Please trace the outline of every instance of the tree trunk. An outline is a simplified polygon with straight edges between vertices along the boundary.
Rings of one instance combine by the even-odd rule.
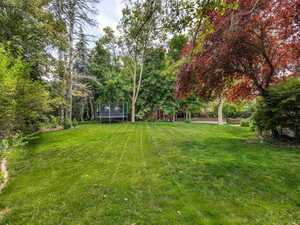
[[[271,129],[271,135],[273,139],[279,138],[280,136],[278,131],[277,128],[273,128],[275,129]]]
[[[134,123],[135,121],[135,103],[133,100],[131,110],[131,122]]]
[[[224,100],[220,98],[219,102],[218,111],[218,124],[220,125],[224,125],[223,116],[223,110]]]
[[[91,111],[91,120],[94,120],[95,119],[95,115],[94,106],[91,98],[89,98],[90,107]]]
[[[82,101],[81,105],[80,116],[80,120],[83,121],[84,121],[84,111],[85,105],[83,101]]]
[[[68,47],[68,66],[67,73],[68,71],[67,78],[67,99],[66,97],[67,106],[66,115],[67,119],[72,120],[72,100],[73,76],[73,39],[75,23],[75,13],[74,11],[75,9],[69,13],[71,14],[70,19],[69,32],[68,36],[69,40]]]
[[[62,105],[60,108],[60,123],[63,124],[64,124],[65,112],[64,108]]]
[[[62,94],[62,99],[63,99],[62,103],[60,107],[60,123],[63,124],[64,124],[65,114],[64,100],[65,98],[64,99],[65,93],[65,82],[64,84],[65,80],[64,81],[65,77],[64,77],[62,79],[61,91],[63,95]],[[60,48],[58,49],[59,57],[59,62],[58,67],[61,68],[61,63],[64,62],[64,75],[65,76],[66,69],[65,68],[66,67],[65,60],[65,55],[62,49]],[[61,72],[60,70],[59,72]]]

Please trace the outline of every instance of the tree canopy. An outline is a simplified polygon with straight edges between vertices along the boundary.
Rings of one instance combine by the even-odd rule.
[[[298,0],[238,0],[238,9],[227,9],[223,14],[212,10],[209,14],[209,19],[214,28],[214,32],[205,36],[200,50],[193,55],[191,59],[181,66],[176,91],[179,96],[187,96],[193,89],[201,96],[205,98],[222,95],[224,90],[228,90],[226,94],[229,100],[239,100],[265,94],[268,87],[275,83],[283,77],[296,75],[296,69],[299,64],[300,35],[299,12]],[[182,55],[188,57],[193,50],[193,43],[189,43],[185,48]]]

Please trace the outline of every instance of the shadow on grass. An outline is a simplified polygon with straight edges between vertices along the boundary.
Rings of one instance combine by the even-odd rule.
[[[245,139],[241,138],[210,137],[197,140],[184,141],[176,144],[180,150],[180,155],[177,155],[176,166],[169,170],[169,176],[178,176],[177,179],[184,183],[188,189],[194,189],[200,187],[204,190],[208,190],[216,195],[224,195],[224,197],[232,195],[247,200],[252,199],[260,201],[266,201],[275,205],[279,200],[287,204],[291,204],[296,207],[300,207],[300,201],[298,197],[300,180],[298,168],[300,153],[297,149],[276,147],[258,143],[256,144],[246,144]]]

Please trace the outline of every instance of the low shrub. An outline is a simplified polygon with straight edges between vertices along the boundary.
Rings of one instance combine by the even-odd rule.
[[[64,129],[69,129],[73,127],[73,125],[72,120],[68,119],[65,119],[64,122]]]
[[[268,89],[264,97],[258,99],[258,103],[255,112],[252,117],[255,125],[259,131],[266,131],[270,130],[273,137],[277,137],[281,135],[279,131],[285,128],[292,130],[295,134],[295,138],[300,138],[300,80],[295,78],[293,79],[288,79],[281,82],[276,86]]]
[[[252,118],[253,117],[248,117],[248,118],[241,120],[240,124],[242,128],[243,127],[247,127],[251,128],[251,130],[255,131],[256,129],[255,124],[254,126],[254,122]]]
[[[0,140],[0,155],[2,155],[8,152],[9,150],[14,149],[22,149],[22,147],[23,147],[31,141],[37,138],[36,133],[28,134],[30,135],[26,135],[19,133],[17,133],[12,136],[12,137],[5,139]]]
[[[60,119],[58,117],[51,115],[50,115],[48,119],[46,121],[41,123],[40,126],[42,129],[55,128],[62,126],[60,124]]]
[[[80,124],[78,122],[75,118],[72,123],[73,126],[76,127]]]

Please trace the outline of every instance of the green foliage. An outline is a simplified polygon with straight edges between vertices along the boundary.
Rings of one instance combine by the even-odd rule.
[[[1,140],[0,141],[0,153],[4,153],[8,151],[9,145],[10,147],[9,140],[7,139],[3,139]]]
[[[223,114],[225,118],[237,118],[241,117],[244,113],[248,111],[247,105],[246,107],[245,104],[237,104],[225,102],[223,108]],[[217,117],[218,113],[218,104],[214,104],[213,109],[213,117]]]
[[[119,62],[119,57],[114,53],[117,51],[116,40],[113,33],[109,27],[104,29],[106,33],[102,38],[97,41],[94,49],[92,50],[88,68],[89,68],[88,73],[97,77],[97,78],[101,85],[93,85],[93,91],[95,94],[95,99],[99,102],[111,103],[112,102],[119,102],[127,100],[126,96],[128,95],[126,90],[126,86],[128,82],[125,78],[121,70]]]
[[[16,133],[13,135],[8,139],[2,139],[0,143],[0,157],[3,153],[4,154],[13,149],[17,149],[18,150],[23,149],[25,145],[26,145],[31,141],[37,138],[36,135],[36,133],[25,135],[22,133]]]
[[[274,131],[278,128],[288,128],[294,131],[298,138],[300,134],[300,81],[297,77],[292,79],[288,79],[281,82],[276,86],[268,89],[264,97],[259,99],[257,104],[256,111],[253,116],[255,123],[259,130],[270,130]]]
[[[176,61],[180,59],[181,53],[182,48],[187,44],[188,40],[186,36],[184,35],[175,35],[168,44],[169,46],[168,56],[174,61]]]
[[[0,103],[1,101],[0,110],[0,137],[9,137],[16,133],[30,133],[38,130],[40,122],[45,119],[46,115],[50,110],[49,103],[49,96],[43,84],[37,81],[33,81],[28,78],[30,70],[30,65],[25,63],[19,58],[14,58],[7,53],[1,45],[0,47]]]
[[[178,100],[180,105],[180,109],[185,112],[194,113],[199,113],[204,104],[204,101],[199,99],[195,94],[191,94],[191,95],[186,98],[187,99],[182,99]]]
[[[179,59],[181,50],[186,42],[187,40],[185,36],[181,35],[175,35],[168,44],[168,52],[162,47],[151,48],[146,52],[145,63],[145,67],[143,75],[143,81],[140,96],[137,102],[138,113],[137,116],[140,119],[145,119],[150,114],[158,110],[162,110],[167,115],[173,115],[179,111],[195,113],[193,112],[199,112],[203,103],[200,99],[193,95],[185,99],[177,99],[174,94],[174,88],[176,84],[176,71],[170,71],[168,67],[172,63]]]
[[[39,123],[46,120],[47,114],[51,110],[49,106],[50,101],[49,100],[49,95],[43,84],[37,81],[32,81],[25,79],[19,79],[17,85],[16,99],[16,109],[15,118],[17,122],[16,126],[17,130],[19,130],[25,133],[31,133],[36,131],[40,128]]]
[[[72,122],[72,125],[75,127],[77,127],[79,124],[77,120],[75,118]]]
[[[255,131],[256,127],[255,127],[253,118],[251,117],[247,117],[249,118],[246,118],[242,120],[241,121],[240,123],[241,127],[247,127],[251,128],[251,130]]]
[[[246,119],[241,120],[240,125],[243,127],[250,127],[250,118],[246,118]]]
[[[56,116],[52,115],[49,115],[45,122],[42,122],[40,126],[40,127],[45,129],[50,128],[56,128],[60,126],[60,118]]]
[[[67,118],[64,120],[64,129],[69,129],[73,127],[73,123],[72,120],[71,120]]]
[[[3,183],[4,181],[4,174],[1,170],[0,172],[0,183]]]
[[[22,56],[25,62],[31,62],[29,74],[32,79],[40,79],[42,74],[42,69],[46,65],[49,56],[45,48],[50,45],[56,45],[60,42],[64,42],[61,34],[64,33],[63,25],[59,22],[55,20],[53,16],[46,12],[45,7],[48,1],[40,0],[29,0],[23,1],[8,0],[0,2],[0,43],[4,44],[6,50],[11,53],[15,57]]]
[[[175,84],[175,77],[170,74],[168,75],[161,74],[165,67],[165,50],[162,48],[154,48],[148,50],[146,55],[145,62],[145,67],[143,75],[144,79],[142,85],[140,96],[137,102],[138,113],[137,116],[140,119],[145,119],[149,114],[158,110],[163,110],[167,114],[171,115],[175,113],[178,107],[178,103],[174,95],[173,88]]]

